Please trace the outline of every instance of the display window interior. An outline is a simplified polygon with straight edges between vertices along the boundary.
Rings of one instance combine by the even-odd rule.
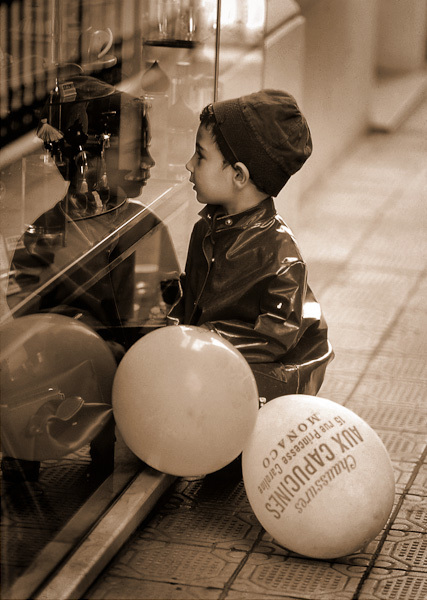
[[[4,590],[24,590],[29,598],[63,558],[60,552],[53,558],[50,544],[65,541],[64,554],[83,537],[144,465],[127,449],[115,430],[111,406],[111,390],[117,364],[133,343],[148,332],[166,324],[166,314],[174,298],[192,226],[200,209],[192,196],[185,165],[193,153],[201,108],[224,94],[229,69],[245,59],[261,73],[266,2],[259,0],[223,2],[222,12],[216,0],[14,0],[0,5],[1,41],[0,264],[0,306],[2,453],[2,577]],[[24,587],[29,573],[32,587]]]

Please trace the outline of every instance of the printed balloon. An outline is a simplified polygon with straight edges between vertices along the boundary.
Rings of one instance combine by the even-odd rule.
[[[279,544],[299,554],[316,558],[333,558],[353,553],[371,541],[384,527],[393,506],[395,487],[392,465],[388,454],[379,437],[369,425],[352,411],[330,400],[306,395],[289,395],[274,399],[260,409],[255,427],[243,451],[242,460],[243,478],[249,500],[255,514],[262,525]]]

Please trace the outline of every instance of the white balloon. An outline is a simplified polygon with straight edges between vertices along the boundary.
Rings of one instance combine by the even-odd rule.
[[[157,470],[179,476],[202,475],[213,472],[227,465],[239,455],[254,426],[258,410],[258,391],[252,371],[243,356],[229,343],[216,334],[198,327],[180,326],[169,326],[150,332],[133,345],[125,355],[118,367],[113,384],[113,410],[118,428],[126,444],[138,457]]]
[[[385,525],[392,509],[395,491],[394,473],[388,453],[379,437],[369,425],[352,411],[330,400],[306,395],[289,395],[274,399],[260,409],[255,427],[243,451],[242,462],[244,484],[252,509],[265,530],[281,545],[299,554],[316,558],[334,558],[355,552],[375,537]]]

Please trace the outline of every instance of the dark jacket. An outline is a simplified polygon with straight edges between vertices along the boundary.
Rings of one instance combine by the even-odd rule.
[[[207,206],[200,212],[201,218],[193,228],[184,274],[181,278],[181,297],[169,313],[170,323],[200,326],[212,330],[232,343],[245,357],[253,370],[261,395],[270,399],[279,395],[298,393],[316,394],[322,382],[327,364],[334,356],[327,338],[327,327],[319,305],[307,283],[307,269],[291,231],[277,213],[272,199],[268,198],[255,207],[236,215],[220,215],[218,207]]]

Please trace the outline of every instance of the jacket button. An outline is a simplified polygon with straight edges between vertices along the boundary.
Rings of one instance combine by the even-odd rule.
[[[228,226],[232,225],[233,223],[232,219],[228,218],[225,220],[225,224]]]
[[[215,258],[214,256],[211,260],[212,263],[215,262]]]

